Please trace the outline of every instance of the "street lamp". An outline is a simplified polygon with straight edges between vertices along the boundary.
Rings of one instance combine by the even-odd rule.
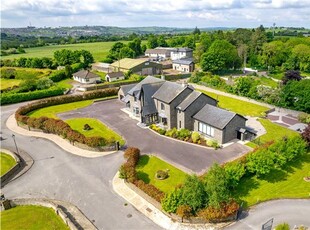
[[[19,151],[16,143],[15,136],[13,133],[12,136],[16,149],[18,155],[19,155]]]

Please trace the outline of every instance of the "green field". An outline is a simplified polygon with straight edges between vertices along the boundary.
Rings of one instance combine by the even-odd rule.
[[[119,141],[120,145],[124,145],[125,143],[124,139],[118,134],[111,129],[109,128],[100,121],[96,119],[90,118],[75,118],[71,119],[64,121],[69,124],[72,129],[77,131],[83,134],[87,137],[95,136],[99,136],[104,138],[110,141],[110,142]],[[87,131],[83,129],[85,124],[89,124],[92,129]]]
[[[255,177],[257,176],[250,177],[246,177],[241,179],[240,183],[234,192],[234,197],[241,202],[243,202],[243,207],[248,207],[260,202],[273,199],[286,198],[310,198],[310,182],[306,182],[303,178],[309,176],[310,176],[310,153],[309,153],[296,161],[289,163],[284,169],[280,170],[275,169],[265,176],[260,178]]]
[[[13,167],[16,163],[15,159],[11,156],[5,153],[1,152],[0,153],[1,170],[1,172],[0,176],[4,175],[7,172]]]
[[[56,215],[52,208],[43,207],[39,206],[18,206],[11,209],[0,212],[1,214],[1,229],[4,230],[22,230],[20,229],[27,230],[68,230],[68,228],[60,217]]]
[[[43,116],[51,118],[58,118],[57,115],[57,114],[66,112],[77,109],[89,106],[90,105],[93,103],[93,100],[84,100],[86,101],[81,101],[70,103],[63,104],[52,106],[47,107],[39,109],[33,111],[28,114],[27,115],[31,117],[41,117]]]
[[[205,94],[210,96],[218,100],[219,102],[219,107],[226,109],[244,116],[261,116],[264,112],[268,110],[269,108],[259,105],[248,102],[225,96],[214,93],[201,90],[198,90]]]
[[[146,183],[152,184],[162,191],[166,193],[172,192],[175,188],[176,186],[181,184],[185,181],[187,174],[171,165],[154,156],[142,155],[144,156],[141,156],[138,163],[136,167],[137,173],[138,178],[142,180]],[[158,170],[165,170],[167,169],[169,170],[168,174],[170,174],[168,178],[164,180],[159,180],[155,178],[155,175]]]
[[[93,57],[94,57],[95,61],[101,61],[105,58],[108,53],[108,52],[112,46],[116,41],[111,41],[113,42],[107,42],[85,43],[74,44],[58,45],[54,45],[39,47],[29,48],[25,48],[26,53],[22,54],[16,54],[0,57],[3,59],[11,59],[23,57],[37,57],[41,58],[44,57],[48,57],[52,58],[55,51],[58,50],[64,49],[75,50],[80,50],[82,49],[87,50],[92,53]],[[120,41],[126,44],[129,42],[127,41]],[[146,43],[146,41],[142,41],[142,44]]]

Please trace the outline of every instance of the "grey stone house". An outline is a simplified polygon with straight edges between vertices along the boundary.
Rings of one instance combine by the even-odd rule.
[[[180,129],[184,128],[198,132],[208,138],[217,140],[221,144],[226,143],[234,139],[244,139],[246,136],[244,130],[247,130],[246,125],[246,118],[240,115],[217,107],[217,100],[202,93],[195,91],[193,87],[187,85],[183,85],[150,76],[148,76],[141,82],[133,86],[121,86],[119,93],[119,97],[126,105],[131,114],[139,118],[141,123],[148,125],[155,123],[166,129],[170,129],[175,128]]]

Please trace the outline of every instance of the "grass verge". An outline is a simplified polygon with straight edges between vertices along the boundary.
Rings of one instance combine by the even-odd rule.
[[[183,183],[184,182],[187,175],[186,173],[180,170],[160,159],[154,156],[142,155],[144,156],[141,156],[138,163],[136,167],[137,173],[138,178],[142,180],[146,183],[152,184],[162,191],[166,193],[172,192],[175,188],[178,185]],[[164,180],[159,180],[155,178],[155,175],[158,170],[165,170],[167,169],[169,170],[168,174],[170,174],[168,178]]]
[[[15,159],[11,156],[5,153],[1,152],[0,153],[1,170],[1,174],[0,176],[4,175],[7,172],[13,167],[16,163]]]
[[[111,129],[109,128],[100,121],[96,119],[90,118],[74,118],[72,119],[66,120],[65,122],[69,124],[71,128],[83,134],[87,137],[95,136],[99,136],[104,138],[112,142],[113,141],[119,141],[120,145],[124,145],[125,143],[124,139],[118,134]],[[87,131],[83,129],[85,124],[88,124],[92,129]]]
[[[257,116],[261,116],[264,112],[268,110],[269,108],[259,105],[248,102],[225,96],[214,93],[201,90],[198,90],[203,93],[216,99],[219,101],[219,107],[226,109],[244,116],[253,116],[253,117]]]
[[[61,230],[65,230],[69,229],[65,224],[60,217],[56,215],[52,208],[48,208],[39,206],[18,206],[11,209],[0,212],[1,214],[1,229],[6,230],[4,229],[17,230],[23,229],[32,230],[55,230],[53,229]]]
[[[263,177],[259,178],[255,176],[251,177],[246,177],[241,179],[240,183],[234,192],[234,197],[238,200],[244,204],[244,207],[248,207],[261,202],[274,199],[285,198],[310,198],[310,182],[306,182],[303,178],[310,175],[310,151],[309,153],[297,160],[288,164],[285,168],[280,170],[274,169],[267,175]]]

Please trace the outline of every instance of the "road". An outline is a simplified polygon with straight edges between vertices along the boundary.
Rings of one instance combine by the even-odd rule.
[[[77,206],[89,219],[93,221],[96,227],[100,229],[111,229],[115,230],[128,229],[160,229],[158,226],[130,205],[125,206],[126,201],[115,193],[111,185],[111,180],[117,171],[119,166],[123,161],[122,153],[118,153],[98,158],[83,158],[66,152],[55,144],[45,139],[27,137],[15,134],[18,148],[27,152],[35,161],[31,169],[24,175],[6,185],[2,190],[7,198],[48,198],[68,201]],[[1,107],[1,128],[2,136],[5,140],[1,140],[1,147],[15,151],[14,143],[11,136],[12,132],[6,128],[5,123],[7,119],[21,104],[7,106]]]

